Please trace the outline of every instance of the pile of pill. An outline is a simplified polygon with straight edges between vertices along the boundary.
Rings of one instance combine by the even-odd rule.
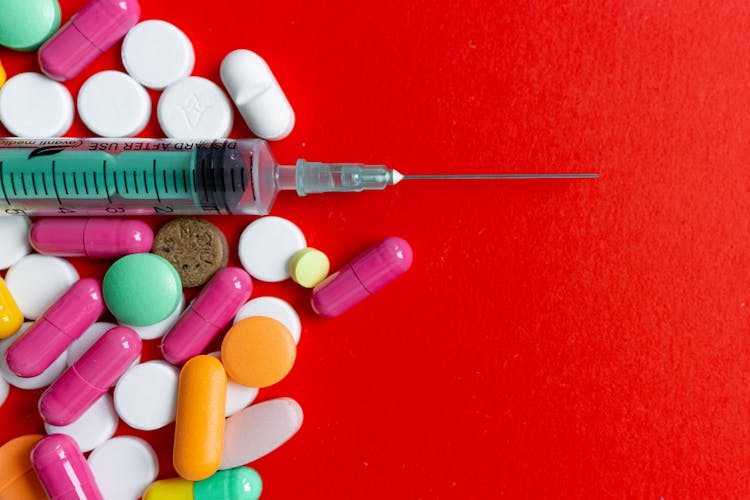
[[[339,316],[410,269],[413,252],[405,240],[391,236],[368,248],[333,275],[325,252],[308,246],[303,230],[287,219],[271,216],[255,219],[244,229],[234,250],[220,229],[202,218],[182,218],[153,221],[113,218],[56,218],[31,220],[22,216],[0,216],[0,280],[0,406],[13,388],[29,390],[45,388],[37,404],[47,435],[22,435],[0,446],[0,499],[73,498],[118,500],[201,499],[257,499],[263,484],[257,472],[247,465],[285,444],[302,426],[303,410],[293,398],[283,397],[255,403],[260,390],[282,381],[294,366],[302,328],[300,316],[288,302],[273,296],[252,297],[254,281],[281,282],[289,279],[310,291],[312,311],[328,319]],[[231,99],[212,81],[191,75],[196,58],[189,38],[173,24],[158,20],[140,21],[140,6],[136,0],[91,0],[62,27],[58,0],[0,0],[0,45],[16,50],[37,50],[42,73],[23,73],[6,80],[0,64],[0,120],[13,135],[36,138],[62,136],[69,130],[76,109],[88,129],[102,137],[129,137],[140,133],[151,118],[151,102],[146,88],[163,91],[157,105],[157,118],[166,137],[195,140],[223,138],[232,130],[235,104],[254,135],[273,141],[287,137],[294,125],[294,112],[267,64],[257,54],[245,49],[231,51],[221,63],[221,80]],[[132,435],[114,436],[120,421],[141,433],[174,425],[173,466],[180,478],[159,480],[158,457],[146,440]],[[122,62],[127,72],[105,71],[93,75],[81,86],[76,103],[63,83],[81,73],[96,57],[122,40]],[[110,260],[103,280],[81,276],[65,256]],[[159,343],[162,359],[141,360],[144,344]],[[189,303],[183,289],[197,290]],[[242,267],[227,266],[236,255]]]

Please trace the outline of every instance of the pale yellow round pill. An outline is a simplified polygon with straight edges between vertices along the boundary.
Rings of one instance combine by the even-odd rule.
[[[330,263],[328,258],[322,251],[312,248],[305,248],[296,252],[291,259],[289,265],[290,274],[293,280],[300,285],[306,288],[313,288],[327,277],[330,270]]]

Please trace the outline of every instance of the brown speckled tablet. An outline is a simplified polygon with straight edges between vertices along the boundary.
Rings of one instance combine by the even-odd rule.
[[[152,252],[166,259],[173,264],[179,274],[185,288],[200,286],[206,283],[216,272],[227,264],[229,251],[226,238],[219,228],[205,220],[193,218],[180,218],[171,221],[162,227],[155,237]]]

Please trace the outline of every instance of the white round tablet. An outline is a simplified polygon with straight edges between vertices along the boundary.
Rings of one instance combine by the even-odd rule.
[[[301,333],[301,322],[299,316],[295,310],[288,302],[276,297],[265,296],[256,298],[251,300],[241,307],[235,316],[233,324],[249,317],[258,316],[268,317],[277,320],[287,327],[293,337],[296,345],[298,343]]]
[[[244,386],[228,378],[226,395],[225,416],[229,417],[247,407],[254,401],[260,389]],[[213,352],[208,355],[220,360],[220,352]]]
[[[72,124],[74,116],[74,108],[72,96],[65,86],[58,82],[54,81],[39,73],[28,72],[17,75],[9,79],[0,90],[0,120],[10,133],[18,137],[39,138],[64,136]]]
[[[173,313],[165,319],[155,324],[146,326],[133,326],[120,323],[122,326],[126,326],[136,331],[143,340],[151,340],[159,338],[165,335],[174,325],[184,310],[186,305],[184,294],[183,294],[177,307]]]
[[[177,81],[191,74],[195,61],[194,49],[190,39],[179,29],[170,23],[159,20],[149,20],[140,23],[133,27],[124,38],[121,53],[123,64],[128,73],[137,81],[148,88],[160,90]]]
[[[109,394],[105,393],[73,423],[66,426],[55,426],[45,423],[46,434],[62,433],[71,436],[77,443],[84,453],[92,450],[109,439],[115,434],[118,424],[118,419],[114,409],[112,398]]]
[[[31,326],[32,322],[25,322],[16,334],[0,341],[0,374],[9,384],[21,389],[30,390],[39,389],[49,385],[59,377],[67,367],[66,361],[67,357],[67,351],[63,352],[46,370],[36,377],[26,378],[19,377],[9,370],[7,365],[5,353],[8,349],[21,335],[27,329]]]
[[[79,279],[79,275],[75,269],[68,261],[58,257],[31,254],[22,258],[8,269],[5,279],[6,284],[18,306],[25,318],[34,320],[39,318],[51,305]]]
[[[275,450],[291,438],[301,427],[303,420],[303,414],[302,409],[296,401],[290,398],[277,398],[252,405],[227,419],[225,424],[224,445],[220,469],[224,470],[244,465],[260,458]]]
[[[31,249],[28,238],[29,229],[31,224],[29,219],[24,216],[4,216],[0,218],[0,235],[2,235],[2,244],[0,244],[0,270],[6,269],[11,266],[23,257],[30,253]]]
[[[103,498],[110,500],[137,500],[141,497],[145,490],[157,477],[159,470],[158,458],[152,447],[143,439],[132,436],[119,436],[107,441],[93,450],[87,460]]]
[[[189,77],[176,82],[168,87],[160,97],[157,109],[157,113],[160,126],[167,137],[177,139],[215,139],[227,137],[233,127],[233,112],[230,101],[218,85],[202,77]]]
[[[6,400],[9,394],[10,386],[8,382],[2,377],[0,377],[0,406],[2,406]]]
[[[177,368],[164,361],[157,360],[148,362],[129,368],[116,384],[114,392],[114,402],[116,410],[121,419],[132,428],[145,431],[162,428],[175,420],[179,372]]]
[[[103,71],[92,76],[83,84],[78,94],[77,105],[79,115],[86,126],[95,134],[102,137],[132,137],[141,132],[147,124],[151,115],[151,100],[145,88],[125,73],[118,71]]]
[[[306,247],[306,240],[301,230],[289,220],[274,216],[266,216],[252,222],[243,232],[241,236],[238,251],[240,260],[244,268],[252,277],[262,281],[271,282],[278,282],[290,278],[288,266],[289,261],[296,252]]]
[[[68,348],[67,365],[71,366],[97,341],[109,330],[117,326],[116,324],[105,322],[96,322],[89,327],[79,338],[72,342]]]

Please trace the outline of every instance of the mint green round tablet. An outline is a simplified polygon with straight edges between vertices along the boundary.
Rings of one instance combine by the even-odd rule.
[[[165,259],[157,255],[148,253],[140,253],[122,257],[113,264],[105,274],[102,286],[104,302],[112,314],[122,323],[134,326],[145,326],[157,323],[165,319],[178,307],[182,293],[182,286],[180,278],[173,266]]]
[[[0,0],[0,44],[9,48],[22,51],[32,51],[38,48],[60,28],[61,16],[60,7],[57,0]]]

